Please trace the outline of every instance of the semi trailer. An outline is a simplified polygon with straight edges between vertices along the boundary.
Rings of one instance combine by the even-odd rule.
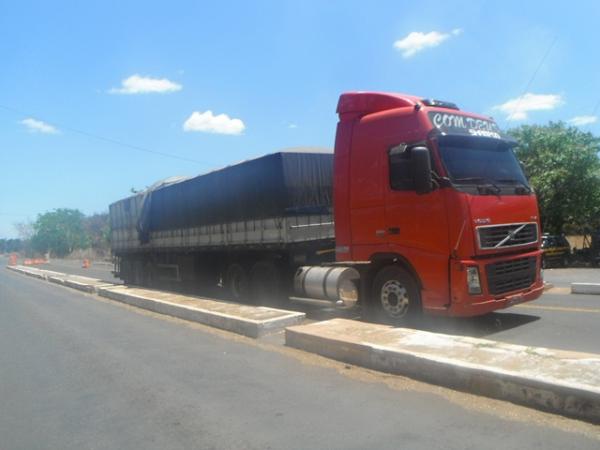
[[[540,223],[536,198],[512,149],[517,142],[503,133],[491,118],[462,111],[453,103],[396,93],[354,92],[341,94],[337,108],[339,119],[333,151],[301,148],[274,153],[192,178],[168,180],[110,206],[115,274],[127,283],[189,291],[221,286],[232,300],[260,300],[291,296],[327,300],[349,308],[359,303],[368,315],[395,322],[407,321],[423,313],[453,316],[475,316],[538,298],[542,293]]]

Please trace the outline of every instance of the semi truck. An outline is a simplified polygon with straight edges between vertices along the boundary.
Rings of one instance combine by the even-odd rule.
[[[462,111],[453,103],[397,93],[353,92],[341,94],[337,106],[338,122],[333,152],[303,148],[273,153],[192,178],[167,180],[110,206],[115,274],[127,283],[195,292],[219,285],[232,300],[260,300],[291,296],[330,301],[345,308],[360,305],[367,316],[397,323],[409,321],[423,313],[450,316],[475,316],[538,298],[543,292],[540,221],[536,198],[513,151],[516,141],[502,132],[492,118]]]

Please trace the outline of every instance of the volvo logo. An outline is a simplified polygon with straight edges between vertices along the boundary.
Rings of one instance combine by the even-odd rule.
[[[497,248],[503,245],[507,242],[515,237],[527,224],[523,224],[517,228],[513,230],[508,232],[507,236],[498,243],[495,247]]]

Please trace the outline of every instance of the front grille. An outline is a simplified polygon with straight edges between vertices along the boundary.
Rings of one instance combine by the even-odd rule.
[[[534,283],[536,274],[536,257],[528,257],[489,264],[485,266],[487,278],[488,289],[491,294],[496,295],[516,290],[528,288]]]
[[[515,223],[513,224],[506,224],[502,225],[478,227],[479,244],[481,249],[492,249],[519,246],[532,244],[537,242],[538,238],[537,223]]]

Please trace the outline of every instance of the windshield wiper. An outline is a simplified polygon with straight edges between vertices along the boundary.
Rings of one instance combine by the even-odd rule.
[[[483,177],[467,177],[463,178],[454,178],[453,181],[458,183],[479,182],[486,183],[477,185],[478,190],[483,190],[486,192],[490,191],[494,194],[498,194],[501,192],[501,188],[495,184],[493,180]]]
[[[528,194],[532,192],[532,188],[520,180],[508,178],[506,179],[496,179],[495,181],[499,183],[509,183],[513,184],[518,185],[518,187],[523,189]]]

